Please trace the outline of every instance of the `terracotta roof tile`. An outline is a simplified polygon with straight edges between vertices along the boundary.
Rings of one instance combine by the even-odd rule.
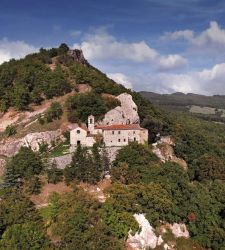
[[[126,125],[122,124],[114,124],[116,125],[102,126],[98,126],[94,127],[97,129],[108,130],[140,130],[142,129],[139,124],[130,124]]]

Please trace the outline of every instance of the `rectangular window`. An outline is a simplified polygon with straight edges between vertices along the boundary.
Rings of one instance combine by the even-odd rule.
[[[119,134],[122,132],[118,131],[118,135]]]
[[[120,142],[120,139],[118,139],[118,142]]]
[[[133,134],[135,134],[135,131],[133,131]]]
[[[113,136],[114,135],[114,131],[112,131]]]
[[[136,137],[134,137],[134,141],[136,141]]]
[[[126,142],[126,139],[124,139],[124,142]]]

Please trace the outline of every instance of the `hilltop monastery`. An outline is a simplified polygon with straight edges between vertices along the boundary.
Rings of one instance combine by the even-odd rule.
[[[134,141],[143,144],[148,140],[148,130],[140,127],[140,121],[137,110],[137,106],[134,102],[131,95],[124,93],[116,97],[120,101],[121,105],[111,110],[105,114],[104,119],[100,122],[95,123],[95,117],[91,113],[88,119],[88,124],[83,124],[79,125],[74,123],[74,128],[70,132],[70,137],[71,149],[74,150],[79,143],[81,146],[90,147],[96,142],[97,138],[101,140],[105,145],[107,147],[120,147],[128,145],[129,142]]]

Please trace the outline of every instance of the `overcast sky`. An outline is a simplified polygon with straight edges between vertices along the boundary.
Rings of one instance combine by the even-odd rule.
[[[0,11],[0,63],[13,58],[20,58],[43,47],[48,48],[56,46],[63,42],[67,43],[71,48],[82,48],[85,55],[89,62],[104,72],[113,79],[135,90],[146,90],[161,93],[184,92],[200,93],[208,95],[217,94],[225,94],[225,0],[110,0],[59,0],[40,0],[36,1],[28,0],[1,0]]]

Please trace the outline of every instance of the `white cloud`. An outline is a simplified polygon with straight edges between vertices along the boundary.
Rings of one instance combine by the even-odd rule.
[[[77,37],[81,35],[83,33],[79,30],[74,30],[70,31],[70,36],[73,37]]]
[[[219,26],[217,22],[213,21],[211,23],[210,21],[210,26],[207,30],[203,31],[200,35],[193,38],[192,41],[195,44],[200,46],[205,45],[218,46],[219,45],[225,46],[225,29],[223,29]]]
[[[121,73],[111,73],[106,75],[108,76],[108,77],[116,82],[125,86],[126,88],[131,89],[133,88],[131,83],[127,76]]]
[[[109,59],[113,60],[117,59],[122,60],[126,60],[137,63],[149,62],[154,64],[161,69],[167,70],[182,67],[187,63],[186,59],[179,55],[174,55],[164,56],[159,54],[156,50],[152,48],[144,41],[130,43],[122,41],[118,41],[115,37],[107,33],[105,29],[98,29],[93,33],[86,35],[83,42],[80,44],[74,44],[73,47],[76,48],[78,47],[82,49],[85,55],[88,60],[96,59],[105,60]]]
[[[163,40],[169,39],[170,40],[174,40],[183,39],[188,41],[192,44],[196,46],[199,46],[207,48],[210,47],[217,48],[218,50],[218,46],[223,47],[225,47],[225,29],[221,28],[216,21],[211,21],[209,27],[205,30],[198,34],[195,34],[194,31],[190,30],[183,30],[167,33],[163,36],[162,37]]]
[[[23,41],[10,41],[4,38],[5,39],[0,40],[0,64],[4,62],[8,61],[13,58],[17,59],[21,58],[30,53],[33,53],[39,50],[33,46],[28,44]]]
[[[173,40],[184,39],[192,41],[190,40],[192,40],[194,36],[194,32],[191,30],[179,30],[181,31],[170,32],[164,33],[166,34],[161,37],[162,40]]]
[[[225,63],[217,64],[210,69],[205,69],[201,71],[187,73],[185,74],[172,74],[166,73],[152,74],[144,77],[144,79],[138,79],[138,82],[143,82],[147,83],[141,86],[142,90],[147,89],[151,91],[159,92],[164,93],[181,92],[186,93],[199,93],[208,95],[217,94],[225,95]],[[138,84],[136,78],[136,84]]]
[[[168,70],[178,68],[182,66],[187,64],[187,60],[181,56],[176,54],[171,54],[173,55],[164,56],[159,59],[159,66],[161,69]]]

